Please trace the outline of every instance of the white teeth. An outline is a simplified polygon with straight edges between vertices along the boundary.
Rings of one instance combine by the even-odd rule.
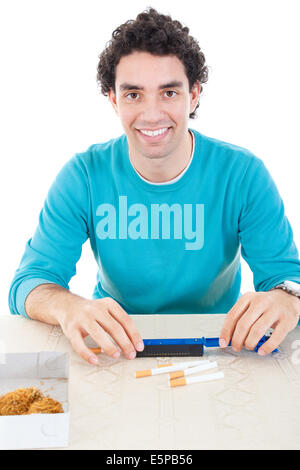
[[[155,136],[160,135],[164,133],[169,129],[167,128],[162,128],[164,129],[160,129],[156,131],[154,131],[140,130],[143,134],[150,136]]]

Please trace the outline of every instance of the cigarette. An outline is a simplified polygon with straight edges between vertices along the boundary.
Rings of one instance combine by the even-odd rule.
[[[160,367],[152,369],[136,371],[136,378],[144,377],[149,376],[166,373],[171,372],[178,370],[183,370],[189,367],[190,367],[210,362],[207,360],[199,360],[197,361],[182,362],[170,366],[164,367]]]
[[[217,367],[217,362],[210,362],[212,363],[202,364],[200,365],[195,367],[191,367],[185,370],[180,370],[173,372],[170,373],[170,379],[174,379],[186,376],[188,376],[197,372],[198,372],[211,369]]]
[[[170,387],[174,387],[187,385],[189,384],[201,382],[205,382],[219,379],[224,378],[224,373],[222,372],[215,372],[217,373],[203,375],[194,377],[185,377],[173,380],[169,380],[169,383]]]

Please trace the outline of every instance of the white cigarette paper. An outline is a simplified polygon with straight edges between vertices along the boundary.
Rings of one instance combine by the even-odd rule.
[[[207,374],[199,376],[193,377],[187,377],[186,380],[188,384],[193,383],[204,382],[219,379],[224,378],[224,372],[220,371],[212,374]]]
[[[208,363],[210,361],[206,360],[198,360],[196,361],[181,362],[170,366],[164,367],[160,367],[152,369],[136,371],[136,378],[138,378],[155,375],[162,374],[174,371],[187,369],[189,367],[196,366],[202,364]]]
[[[216,366],[217,368],[217,362],[212,362],[210,363],[209,363],[201,365],[194,367],[189,368],[185,370],[184,371],[184,376],[187,376],[195,373],[198,372],[215,368]]]
[[[210,381],[224,378],[224,373],[220,371],[212,374],[207,374],[199,376],[193,377],[184,377],[172,380],[169,380],[169,383],[170,387],[184,386],[189,384]]]
[[[203,359],[202,361],[193,361],[175,364],[175,365],[168,367],[153,369],[151,370],[153,375],[161,374],[179,370],[184,370],[190,367],[199,365],[204,363]],[[207,363],[210,361],[204,361]]]

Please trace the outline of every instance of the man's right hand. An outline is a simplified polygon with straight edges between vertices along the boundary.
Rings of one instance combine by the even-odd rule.
[[[61,328],[70,341],[73,348],[83,359],[93,364],[98,364],[98,358],[86,345],[83,338],[89,335],[104,352],[111,357],[119,358],[121,349],[127,359],[134,359],[136,356],[136,350],[141,351],[144,349],[143,340],[132,319],[115,300],[109,297],[95,300],[82,299],[78,304],[77,308],[62,313],[58,318]],[[111,340],[113,339],[116,344]]]
[[[86,361],[92,364],[98,364],[98,358],[88,347],[83,340],[88,334],[106,354],[114,358],[119,357],[121,350],[127,359],[132,359],[136,358],[136,351],[142,351],[144,347],[142,338],[132,319],[116,301],[110,297],[92,300],[81,297],[56,284],[42,284],[33,289],[27,297],[25,304],[25,311],[30,318],[54,325],[60,325],[65,335],[69,339],[74,350]]]

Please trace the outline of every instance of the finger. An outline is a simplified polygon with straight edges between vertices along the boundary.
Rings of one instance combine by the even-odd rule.
[[[264,335],[274,322],[277,317],[277,313],[272,310],[267,310],[254,322],[250,329],[247,337],[245,340],[245,347],[250,350],[253,350]]]
[[[104,312],[101,316],[101,327],[112,337],[123,351],[125,356],[129,359],[134,359],[136,356],[136,352],[135,348],[121,324],[108,312]]]
[[[289,331],[285,324],[281,322],[277,326],[270,337],[258,350],[258,354],[262,356],[266,355],[270,353],[279,346],[284,339],[287,335]]]
[[[87,330],[91,338],[100,346],[104,353],[113,358],[120,358],[120,352],[118,348],[109,337],[105,331],[102,327],[97,321],[93,321],[88,325]]]
[[[229,310],[226,316],[220,335],[219,343],[221,347],[226,347],[230,341],[237,322],[247,309],[250,303],[252,297],[251,293],[247,293],[238,299],[234,306]]]
[[[79,331],[77,330],[73,332],[72,336],[69,337],[70,342],[74,351],[82,358],[86,361],[90,363],[95,365],[99,363],[97,356],[87,347]]]
[[[236,326],[231,339],[231,345],[234,351],[240,351],[245,343],[246,347],[246,340],[252,327],[263,314],[264,312],[264,307],[256,303],[250,304],[249,307],[240,318],[237,322]]]
[[[111,299],[109,304],[108,309],[110,313],[122,326],[126,332],[132,343],[134,347],[137,351],[142,351],[144,348],[144,344],[141,336],[133,320],[117,302],[113,299]]]

